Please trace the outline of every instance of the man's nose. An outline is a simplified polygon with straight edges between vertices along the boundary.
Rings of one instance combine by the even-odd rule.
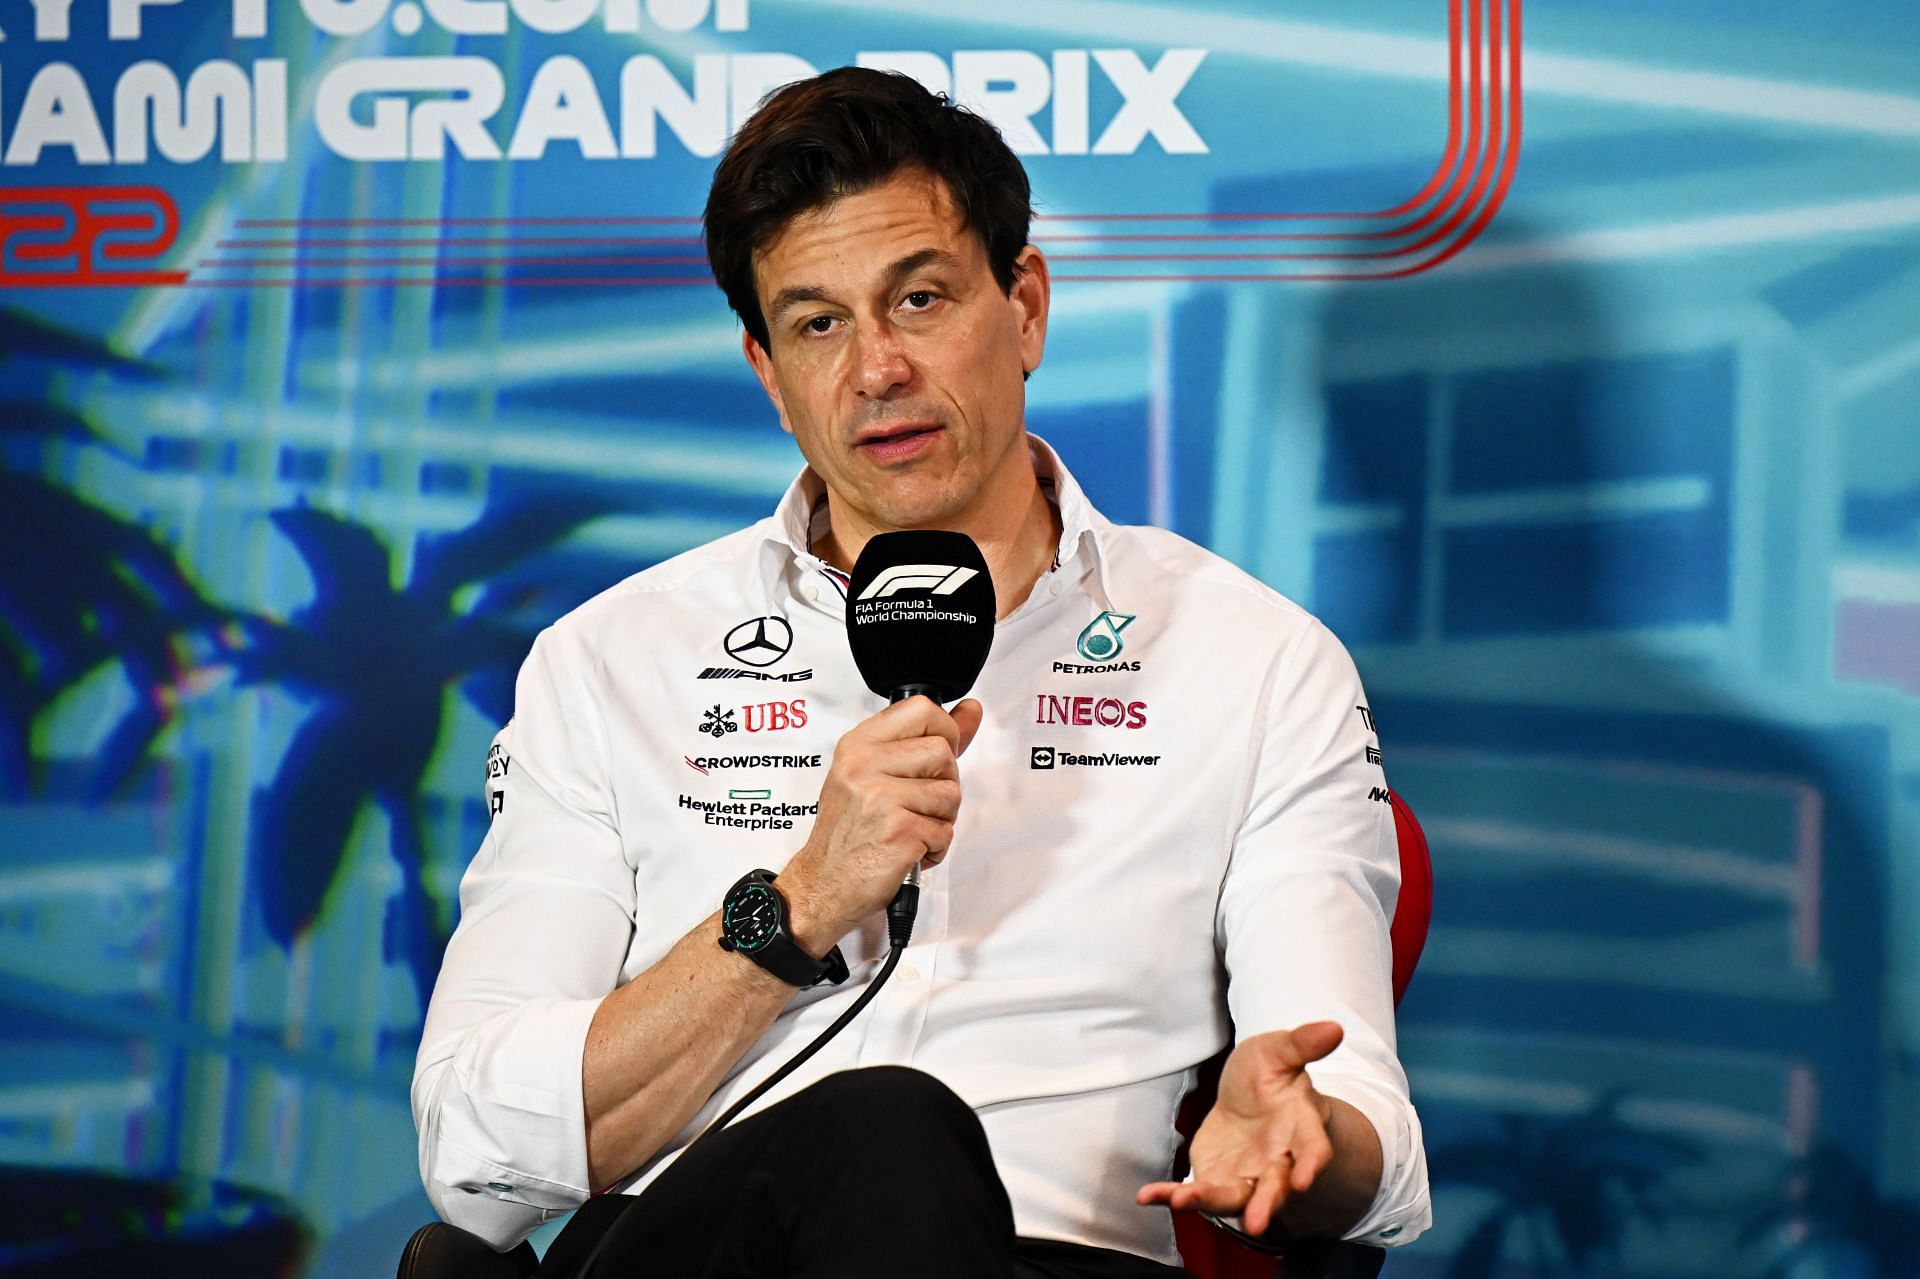
[[[913,368],[895,327],[884,320],[858,327],[856,332],[855,367],[855,390],[864,398],[883,399],[912,380]]]

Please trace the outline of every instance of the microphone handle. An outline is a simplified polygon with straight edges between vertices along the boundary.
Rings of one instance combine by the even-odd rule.
[[[892,690],[889,697],[890,704],[899,702],[917,695],[924,695],[941,705],[940,690],[936,685],[920,683],[901,685]],[[895,903],[899,904],[906,894],[904,890],[910,887],[913,891],[912,896],[916,898],[921,881],[921,868],[917,861],[908,871],[903,880],[903,891],[896,895]]]

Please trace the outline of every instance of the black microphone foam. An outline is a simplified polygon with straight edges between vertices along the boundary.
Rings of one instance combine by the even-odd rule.
[[[938,530],[912,530],[877,534],[865,546],[851,573],[846,621],[853,658],[869,689],[891,700],[922,692],[944,705],[965,696],[985,664],[993,639],[996,614],[995,591],[984,559],[973,539],[962,533]]]

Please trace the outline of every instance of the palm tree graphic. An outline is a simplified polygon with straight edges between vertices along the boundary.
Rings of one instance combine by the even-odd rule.
[[[86,798],[97,803],[125,786],[177,709],[179,684],[190,663],[182,645],[190,632],[213,632],[227,615],[201,597],[172,554],[145,530],[36,477],[0,472],[0,539],[11,551],[0,559],[0,772],[17,791],[30,791],[44,761],[31,758],[35,724],[62,694],[104,665],[119,663],[135,697],[98,751]]]
[[[250,642],[235,660],[242,682],[281,685],[312,707],[257,805],[252,831],[253,884],[269,934],[285,947],[312,927],[337,879],[355,822],[367,805],[377,806],[390,819],[391,851],[403,875],[397,917],[389,916],[388,946],[409,964],[424,1008],[448,934],[423,880],[426,847],[421,787],[457,690],[489,712],[499,711],[486,691],[506,687],[538,629],[515,615],[519,600],[509,590],[487,589],[468,612],[456,609],[456,597],[613,508],[611,501],[575,493],[549,493],[490,508],[469,528],[423,540],[408,585],[395,589],[389,550],[373,530],[312,507],[275,511],[270,519],[306,562],[317,587],[312,602],[284,621],[255,615],[242,622]]]
[[[1435,1179],[1479,1186],[1497,1192],[1500,1201],[1456,1253],[1449,1268],[1449,1279],[1486,1279],[1493,1274],[1515,1226],[1525,1231],[1536,1274],[1585,1274],[1595,1261],[1616,1261],[1627,1221],[1635,1215],[1657,1224],[1664,1223],[1668,1176],[1680,1165],[1699,1161],[1704,1152],[1688,1139],[1636,1129],[1617,1114],[1625,1091],[1615,1090],[1602,1095],[1586,1111],[1567,1117],[1500,1114],[1500,1137],[1458,1143],[1434,1152]]]
[[[1766,1237],[1777,1240],[1779,1250],[1768,1273],[1769,1279],[1853,1276],[1880,1279],[1912,1279],[1920,1274],[1920,1257],[1912,1245],[1920,1226],[1920,1199],[1884,1196],[1854,1156],[1837,1144],[1828,1141],[1789,1163],[1781,1175],[1781,1197],[1749,1222],[1744,1237],[1750,1244]]]
[[[0,596],[0,794],[32,793],[47,763],[32,746],[42,717],[64,694],[103,667],[118,663],[134,697],[98,751],[84,798],[96,803],[125,788],[178,708],[180,683],[191,663],[185,646],[195,634],[213,635],[228,615],[208,601],[170,550],[147,530],[38,475],[0,469]],[[32,361],[150,379],[162,375],[156,366],[125,356],[100,340],[0,306],[0,362]],[[0,442],[59,440],[77,447],[111,447],[89,420],[65,406],[34,399],[0,399]]]

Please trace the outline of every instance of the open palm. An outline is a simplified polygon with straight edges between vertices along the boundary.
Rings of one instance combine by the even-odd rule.
[[[1334,1051],[1344,1034],[1334,1022],[1319,1022],[1249,1037],[1234,1048],[1223,1068],[1215,1102],[1196,1134],[1191,1147],[1192,1179],[1185,1183],[1159,1182],[1142,1188],[1137,1197],[1140,1204],[1163,1202],[1175,1209],[1199,1209],[1219,1215],[1239,1215],[1248,1234],[1263,1235],[1289,1197],[1308,1190],[1334,1156],[1329,1131],[1332,1120],[1331,1101],[1315,1089],[1304,1067]]]

